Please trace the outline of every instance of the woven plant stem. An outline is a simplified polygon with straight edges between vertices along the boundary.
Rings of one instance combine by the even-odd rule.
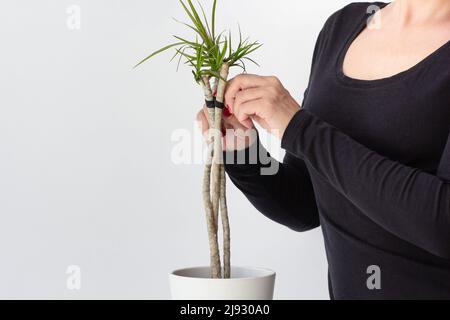
[[[211,192],[210,188],[211,182],[211,174],[213,154],[213,141],[211,141],[211,137],[208,130],[208,138],[207,142],[208,148],[207,158],[204,170],[202,193],[203,197],[203,204],[205,209],[209,244],[210,250],[210,272],[211,278],[222,278],[220,256],[217,232],[217,222],[215,219],[215,214],[211,199]],[[214,98],[212,94],[208,77],[203,77],[201,83],[205,98],[206,103],[212,102]],[[214,119],[214,108],[208,108],[209,123],[211,124]]]
[[[230,230],[228,213],[226,197],[226,185],[225,172],[224,165],[220,165],[220,182],[219,201],[220,213],[223,231],[223,278],[230,278],[231,274],[230,269],[231,269],[230,262]],[[217,93],[219,82],[218,78],[214,78],[212,88],[213,96],[215,97]],[[218,230],[218,220],[217,218],[216,230]],[[214,111],[213,113],[213,120],[214,118]]]
[[[230,236],[230,229],[228,212],[226,194],[226,183],[225,168],[223,164],[220,167],[220,213],[223,231],[223,278],[230,278],[231,274],[230,251],[230,245],[231,241]]]
[[[219,106],[223,107],[226,82],[228,75],[229,69],[229,65],[226,63],[224,63],[221,68],[220,73],[221,79],[218,80],[218,83],[216,97],[216,106],[214,116],[214,120],[213,131],[214,139],[213,143],[214,147],[213,155],[211,179],[212,179],[212,203],[215,216],[215,221],[218,222],[219,209],[220,189],[220,166],[222,163],[223,158],[222,151],[222,140],[221,133],[222,119],[223,109]],[[218,229],[218,223],[215,228]]]
[[[218,199],[214,199],[213,202],[214,218],[216,222],[215,229],[216,227],[216,232],[218,232],[218,226],[219,204]],[[219,79],[217,78],[212,78],[212,82],[211,89],[213,96],[214,102],[216,105],[216,97],[219,83]],[[215,126],[215,120],[216,122],[215,116],[215,112],[216,108],[212,108],[212,117],[211,126],[210,126],[213,130],[213,136],[215,132],[219,133],[218,132]],[[212,177],[211,180],[213,180]]]
[[[216,223],[216,231],[218,231],[219,209],[220,208],[223,236],[223,254],[224,264],[223,268],[224,278],[230,278],[230,232],[225,194],[225,183],[223,159],[223,152],[221,132],[222,124],[222,118],[224,103],[224,96],[226,84],[226,80],[228,76],[229,68],[228,64],[224,63],[220,71],[220,79],[218,79],[216,95],[216,106],[214,114],[214,123],[213,127],[214,135],[214,146],[211,177],[212,181],[212,204]]]

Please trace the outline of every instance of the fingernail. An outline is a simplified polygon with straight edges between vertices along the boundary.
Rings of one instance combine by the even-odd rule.
[[[223,111],[223,113],[224,117],[228,118],[229,117],[232,115],[229,107],[227,106],[226,106]]]

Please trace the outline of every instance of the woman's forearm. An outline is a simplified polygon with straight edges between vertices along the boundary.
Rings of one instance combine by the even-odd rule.
[[[450,258],[450,183],[442,178],[388,159],[360,144],[342,132],[305,110],[301,110],[294,117],[287,128],[282,140],[282,147],[288,151],[300,157],[339,192],[346,197],[368,217],[388,231],[405,240],[433,254],[446,258]]]
[[[256,163],[249,163],[249,152],[250,148],[240,151],[235,151],[233,157],[247,160],[245,164],[241,164],[226,162],[225,167],[230,178],[237,188],[241,190],[255,208],[267,217],[296,231],[305,231],[319,226],[319,220],[314,193],[309,174],[305,165],[302,160],[288,154],[285,157],[283,163],[279,163],[271,157],[258,141],[254,143],[259,149],[259,155],[264,154],[266,159],[262,161],[259,156]],[[264,170],[270,166],[278,170]],[[230,159],[230,153],[224,157]]]

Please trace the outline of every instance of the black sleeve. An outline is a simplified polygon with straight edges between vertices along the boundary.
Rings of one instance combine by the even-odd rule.
[[[309,173],[303,160],[287,152],[283,160],[283,163],[279,163],[268,154],[258,140],[255,145],[259,150],[258,154],[266,155],[272,165],[278,165],[278,170],[276,174],[272,175],[265,175],[260,172],[261,168],[268,167],[261,163],[260,158],[256,164],[226,164],[225,167],[228,174],[233,183],[237,186],[257,209],[267,217],[296,231],[305,231],[316,227],[320,225],[314,192]],[[316,41],[312,57],[311,71],[311,75],[317,62],[316,59],[320,54],[326,40],[326,32],[333,20],[338,13],[336,13],[329,18],[320,32]],[[249,149],[235,153],[231,157],[248,157]],[[308,88],[304,93],[304,100],[308,93]]]
[[[449,181],[440,176],[430,174],[388,159],[360,144],[342,132],[307,111],[302,109],[294,116],[284,134],[282,141],[282,147],[293,154],[304,159],[310,169],[327,180],[334,188],[348,199],[368,217],[386,230],[407,241],[433,254],[446,258],[450,258],[450,185]],[[441,163],[439,172],[447,173],[450,149],[448,144]]]
[[[319,226],[319,220],[313,188],[307,168],[302,160],[286,152],[283,163],[276,162],[257,140],[252,147],[241,151],[225,154],[226,159],[225,164],[226,171],[232,181],[244,194],[255,207],[259,211],[267,217],[296,231],[305,231]],[[258,151],[257,161],[251,161],[250,153],[252,149]],[[231,163],[230,158],[246,160],[244,164]]]

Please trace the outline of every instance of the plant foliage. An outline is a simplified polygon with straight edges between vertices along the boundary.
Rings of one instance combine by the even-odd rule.
[[[239,29],[239,42],[234,49],[231,34],[230,30],[226,36],[224,31],[216,35],[216,18],[217,0],[213,1],[211,17],[211,21],[208,21],[205,10],[199,1],[196,7],[191,0],[179,0],[179,1],[190,21],[189,23],[176,21],[183,24],[194,32],[195,40],[188,40],[178,36],[174,35],[176,42],[168,45],[152,53],[137,64],[135,68],[157,55],[170,49],[175,49],[175,53],[171,61],[178,57],[178,66],[184,59],[184,64],[189,65],[192,69],[193,76],[198,83],[203,76],[220,78],[219,72],[224,63],[228,63],[230,67],[236,66],[241,67],[245,72],[246,68],[245,61],[249,61],[258,65],[258,64],[248,56],[263,45],[256,41],[250,42],[248,38],[243,40],[240,28]]]

